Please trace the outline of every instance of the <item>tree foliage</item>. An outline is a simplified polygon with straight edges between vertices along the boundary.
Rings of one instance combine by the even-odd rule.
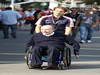
[[[3,3],[7,0],[0,0],[0,3]]]
[[[55,1],[61,2],[65,1],[63,0],[57,0]]]
[[[82,0],[84,3],[89,4],[93,4],[97,3],[97,5],[100,5],[100,0]]]

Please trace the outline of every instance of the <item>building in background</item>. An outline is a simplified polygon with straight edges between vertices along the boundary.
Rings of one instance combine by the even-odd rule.
[[[5,7],[11,5],[11,1],[14,1],[14,6],[16,7],[20,7],[21,5],[25,5],[26,4],[27,6],[27,3],[42,2],[41,4],[42,6],[46,6],[46,2],[49,2],[49,6],[48,7],[52,9],[56,6],[60,5],[66,7],[72,8],[73,7],[77,7],[82,8],[86,7],[85,3],[82,2],[82,0],[65,0],[61,3],[56,1],[57,0],[1,0],[0,3],[0,8]]]

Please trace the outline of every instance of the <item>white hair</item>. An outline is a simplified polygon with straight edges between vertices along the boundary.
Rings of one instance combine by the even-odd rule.
[[[54,26],[50,25],[44,25],[40,28],[49,27],[54,30]]]

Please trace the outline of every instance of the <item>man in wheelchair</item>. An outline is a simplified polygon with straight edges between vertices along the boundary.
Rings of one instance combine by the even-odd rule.
[[[74,54],[77,55],[79,55],[79,51],[80,47],[78,43],[74,40],[72,40],[69,36],[57,34],[58,33],[54,32],[55,30],[53,26],[49,25],[45,25],[41,27],[41,33],[37,33],[33,34],[32,38],[31,39],[27,45],[27,47],[33,46],[32,47],[32,59],[31,64],[33,65],[30,65],[34,68],[41,68],[42,63],[43,63],[41,59],[42,58],[42,54],[46,52],[47,53],[48,65],[46,68],[47,69],[57,69],[58,67],[57,58],[59,58],[60,53],[61,49],[63,51],[65,47],[65,42],[73,46],[74,50]],[[26,51],[27,53],[27,50]]]

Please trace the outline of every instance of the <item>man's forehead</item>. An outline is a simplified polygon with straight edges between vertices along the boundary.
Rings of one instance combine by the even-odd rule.
[[[64,10],[60,8],[56,8],[55,10],[57,10],[64,11]]]
[[[42,29],[45,28],[54,28],[50,25],[45,25],[41,27]]]

